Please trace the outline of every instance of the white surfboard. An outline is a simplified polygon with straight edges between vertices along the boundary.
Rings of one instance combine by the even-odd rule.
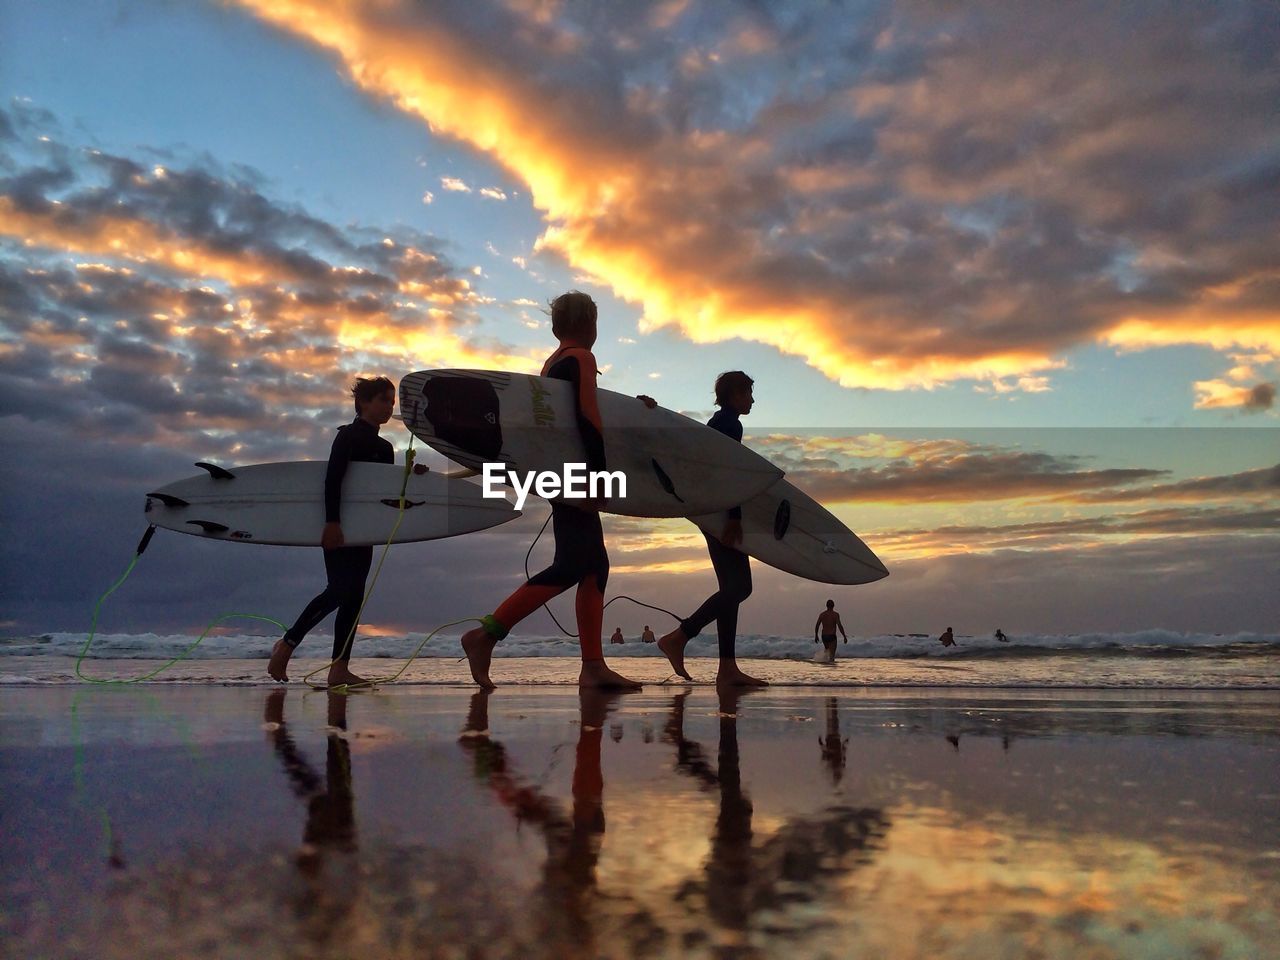
[[[146,496],[146,520],[159,527],[209,538],[256,544],[318,546],[325,520],[324,491],[326,461],[296,461],[225,468],[199,463],[208,472],[164,486]],[[521,515],[507,500],[484,498],[478,485],[434,473],[410,476],[406,491],[406,508],[393,542],[410,542],[445,538],[497,526]],[[386,544],[399,516],[399,496],[404,477],[404,465],[356,462],[349,465],[342,485],[341,524],[347,546]]]
[[[888,576],[888,570],[860,538],[821,505],[786,480],[780,480],[763,493],[742,503],[743,552],[776,568],[810,580],[836,584],[865,584]],[[726,517],[724,512],[689,517],[704,532],[714,537],[721,536]]]
[[[523,475],[530,471],[562,473],[565,463],[585,463],[586,455],[577,424],[572,385],[566,381],[505,372],[451,369],[422,371],[406,375],[400,382],[401,411],[405,425],[427,444],[460,464],[480,471],[486,462],[499,463]],[[782,471],[743,445],[702,424],[661,407],[649,409],[641,400],[605,390],[597,391],[608,471],[622,471],[626,477],[626,498],[612,498],[604,509],[608,512],[638,517],[676,517],[728,508],[766,490],[782,476]]]

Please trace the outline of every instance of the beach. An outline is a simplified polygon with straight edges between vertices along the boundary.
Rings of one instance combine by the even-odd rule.
[[[6,855],[0,873],[2,953],[12,956],[441,957],[1268,957],[1280,939],[1280,690],[793,686],[723,697],[710,685],[648,685],[640,694],[583,696],[563,683],[509,684],[488,695],[440,678],[349,695],[214,681],[107,686],[50,682],[5,685],[0,696],[0,763],[4,774]],[[94,670],[144,664],[97,661]]]

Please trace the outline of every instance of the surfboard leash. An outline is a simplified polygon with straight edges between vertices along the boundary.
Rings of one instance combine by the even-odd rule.
[[[218,624],[226,620],[239,618],[256,620],[273,623],[282,629],[286,629],[284,624],[269,617],[254,614],[236,613],[225,613],[212,620],[198,638],[178,655],[150,672],[136,677],[124,678],[104,678],[88,676],[83,671],[82,665],[93,642],[102,605],[128,578],[148,546],[156,530],[155,525],[149,525],[139,542],[131,559],[124,572],[98,599],[94,606],[89,635],[77,658],[75,669],[76,677],[85,682],[105,684],[126,684],[140,682],[154,677],[191,654]]]
[[[98,599],[93,608],[89,635],[77,658],[74,672],[80,680],[91,683],[112,684],[134,683],[153,678],[192,653],[218,624],[231,619],[249,619],[274,624],[280,631],[287,631],[287,625],[273,618],[261,615],[234,612],[221,614],[209,623],[196,640],[178,655],[147,674],[129,678],[99,678],[85,675],[82,665],[96,636],[96,628],[102,605],[128,578],[151,541],[156,529],[155,524],[150,524],[140,540],[130,561],[123,573]],[[411,435],[405,458],[397,519],[385,544],[372,580],[365,594],[353,628],[345,643],[344,652],[349,651],[358,627],[359,619],[377,581],[388,551],[403,520],[407,504],[407,486],[416,455]],[[303,677],[304,683],[316,673],[329,668],[336,661],[332,660]],[[394,676],[400,676],[425,643],[425,639],[413,656]],[[377,682],[391,682],[389,678]]]
[[[309,679],[316,674],[328,669],[341,659],[349,658],[350,653],[363,611],[376,585],[387,555],[405,515],[407,504],[407,485],[411,476],[416,455],[413,444],[415,437],[411,432],[408,446],[405,452],[405,461],[400,492],[397,518],[384,545],[372,578],[363,596],[361,605],[354,620],[351,631],[344,642],[342,656],[334,659],[303,676],[302,681],[314,689],[346,689],[346,684],[331,687],[312,684]],[[372,685],[376,682],[391,682],[387,680],[367,680],[358,686]],[[408,665],[407,662],[396,675],[398,677]]]
[[[628,595],[617,595],[606,602],[603,606],[602,611],[617,600],[628,600],[640,606],[664,613],[679,623],[683,618],[672,612],[663,608],[643,602]],[[552,515],[550,513],[532,542],[526,554],[524,565],[526,580],[530,580],[529,562],[533,549],[539,541],[551,519]],[[543,607],[564,636],[571,639],[580,639],[576,633],[569,633],[559,621],[548,604],[544,602]]]

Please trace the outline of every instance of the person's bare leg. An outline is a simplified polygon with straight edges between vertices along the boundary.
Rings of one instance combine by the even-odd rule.
[[[274,645],[268,665],[268,673],[270,677],[278,682],[288,682],[287,667],[294,650],[284,639],[278,639]]]
[[[747,675],[738,666],[735,659],[721,660],[717,674],[716,682],[717,686],[758,687],[768,686],[767,681]]]
[[[482,626],[466,631],[461,641],[473,679],[482,689],[490,690],[497,686],[489,679],[489,671],[493,650],[497,642]]]
[[[622,676],[608,667],[604,660],[585,660],[582,664],[579,680],[579,688],[589,688],[607,690],[638,690],[642,688],[641,683]]]
[[[657,641],[658,648],[668,659],[674,672],[683,679],[691,681],[693,679],[687,671],[684,665],[684,650],[688,640],[682,628],[677,626],[674,630],[666,634]]]
[[[367,685],[371,682],[357,675],[350,670],[348,661],[340,660],[334,662],[330,667],[328,675],[328,687]]]

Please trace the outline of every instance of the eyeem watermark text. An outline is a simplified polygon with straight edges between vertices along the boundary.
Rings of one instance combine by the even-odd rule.
[[[626,497],[626,475],[621,471],[588,471],[585,463],[565,463],[562,475],[550,470],[525,472],[522,484],[519,472],[506,470],[502,464],[486,462],[482,470],[482,493],[487,498],[506,498],[501,486],[509,482],[516,494],[515,509],[522,509],[529,493],[533,492],[545,499],[609,499]]]

